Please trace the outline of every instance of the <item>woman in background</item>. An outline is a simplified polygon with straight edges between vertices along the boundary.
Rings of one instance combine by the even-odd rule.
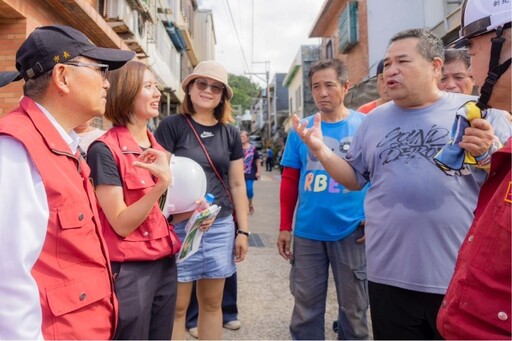
[[[251,216],[254,212],[254,207],[252,202],[254,195],[254,189],[253,187],[254,181],[259,179],[261,174],[261,156],[257,150],[256,147],[249,143],[249,139],[248,132],[242,129],[240,133],[244,155],[243,163],[244,165],[244,172],[246,188],[246,191],[249,203],[249,213]]]
[[[139,62],[131,61],[123,67],[107,74],[111,86],[107,94],[106,118],[113,122],[113,127],[90,146],[87,158],[99,205],[99,213],[115,279],[114,286],[119,305],[119,321],[114,339],[154,339],[169,340],[172,334],[177,292],[177,270],[174,256],[179,250],[181,243],[159,208],[159,200],[169,186],[171,179],[168,154],[157,142],[147,127],[148,122],[159,114],[159,105],[161,94],[157,87],[157,82],[147,66]]]

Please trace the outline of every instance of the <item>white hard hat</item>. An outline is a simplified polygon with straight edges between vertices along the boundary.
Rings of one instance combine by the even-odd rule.
[[[462,6],[461,27],[459,35],[462,38],[468,39],[497,29],[500,26],[510,25],[512,18],[511,19],[512,14],[511,10],[512,6],[512,2],[508,1],[482,0],[465,0]]]
[[[491,44],[489,52],[490,58],[488,69],[488,73],[483,85],[480,85],[480,95],[476,105],[483,110],[489,107],[488,103],[490,99],[494,86],[499,78],[506,72],[509,67],[511,62],[511,58],[500,64],[501,51],[505,40],[502,36],[504,30],[510,28],[512,19],[512,3],[508,0],[464,0],[461,10],[461,28],[459,33],[459,37],[453,44],[458,48],[468,45],[470,39],[491,32],[495,32],[495,36],[490,40]]]
[[[197,207],[196,202],[204,197],[207,189],[207,182],[205,173],[201,166],[195,161],[186,157],[181,157],[173,155],[171,159],[170,164],[173,180],[167,191],[166,199],[163,212],[166,217],[171,214],[175,214],[194,210]]]

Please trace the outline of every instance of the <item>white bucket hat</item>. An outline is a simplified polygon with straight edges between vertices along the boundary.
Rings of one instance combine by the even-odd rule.
[[[228,83],[228,74],[224,67],[218,63],[214,61],[210,60],[201,62],[197,65],[191,74],[186,77],[183,81],[181,85],[183,91],[187,92],[189,83],[198,78],[203,77],[210,78],[222,83],[225,86],[227,94],[227,99],[230,100],[233,96],[233,92],[231,88]]]

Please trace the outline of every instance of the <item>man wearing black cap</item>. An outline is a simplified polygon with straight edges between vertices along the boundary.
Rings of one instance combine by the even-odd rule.
[[[80,32],[68,26],[45,26],[37,29],[29,35],[16,53],[16,72],[0,73],[0,86],[24,78],[24,96],[16,109],[0,119],[0,215],[2,219],[0,226],[0,254],[2,279],[0,283],[0,339],[110,339],[113,335],[116,323],[117,305],[113,292],[112,272],[109,265],[108,256],[98,223],[96,202],[89,178],[89,169],[77,147],[80,140],[73,129],[93,117],[104,115],[106,93],[110,85],[105,78],[108,69],[116,69],[135,56],[133,52],[96,47]]]

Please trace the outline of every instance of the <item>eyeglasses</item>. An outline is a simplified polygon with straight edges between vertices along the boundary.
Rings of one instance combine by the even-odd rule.
[[[202,91],[208,89],[206,88],[210,88],[211,92],[216,95],[220,94],[223,92],[224,88],[224,86],[216,84],[209,84],[206,80],[200,79],[196,79],[194,82],[195,85],[196,83],[197,88]]]
[[[77,67],[87,67],[99,72],[103,79],[105,79],[107,75],[109,67],[108,65],[104,64],[91,63],[75,62],[67,62],[66,65],[69,65]]]

